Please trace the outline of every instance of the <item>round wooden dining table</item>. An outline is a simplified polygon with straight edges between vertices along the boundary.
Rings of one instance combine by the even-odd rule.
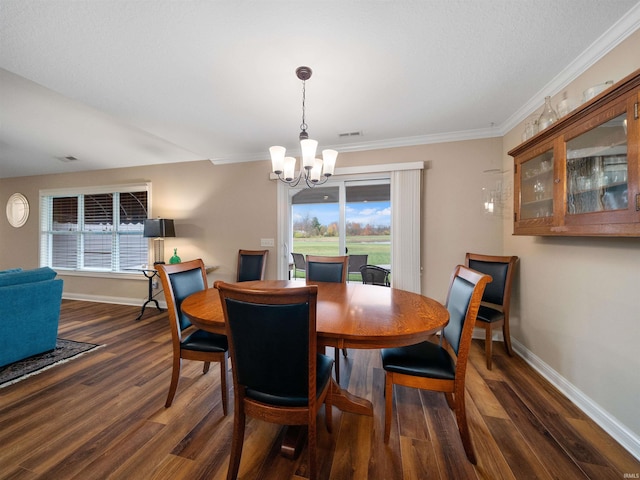
[[[448,323],[450,313],[442,304],[435,300],[419,294],[383,286],[367,285],[359,283],[335,283],[313,282],[318,288],[316,323],[319,347],[329,346],[337,348],[371,349],[409,345],[423,341]],[[216,333],[225,334],[225,322],[218,291],[214,287],[189,295],[181,305],[182,311],[196,327]],[[334,381],[332,385],[332,404],[343,411],[373,416],[373,407],[369,400],[356,396],[343,389]],[[242,281],[242,286],[248,288],[293,288],[305,285],[299,280]]]

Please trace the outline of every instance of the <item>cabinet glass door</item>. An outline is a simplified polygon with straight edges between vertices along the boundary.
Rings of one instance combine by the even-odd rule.
[[[553,181],[554,159],[553,150],[549,150],[523,163],[521,167],[520,213],[520,219],[524,220],[537,218],[552,217],[554,212],[553,191]]]
[[[622,114],[574,138],[566,143],[567,215],[576,215],[595,212],[619,210],[626,210],[628,206],[628,186],[627,137],[626,114]]]

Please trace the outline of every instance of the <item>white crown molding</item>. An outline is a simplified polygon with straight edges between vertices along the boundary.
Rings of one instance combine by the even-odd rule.
[[[495,127],[491,128],[461,131],[410,137],[403,137],[378,141],[336,145],[328,145],[323,148],[337,149],[340,153],[364,151],[432,144],[487,138],[499,137],[504,134]],[[209,160],[215,165],[221,165],[237,163],[268,160],[264,153],[260,154],[255,154],[215,158]]]
[[[507,119],[499,128],[503,135],[514,128],[535,111],[541,108],[542,104],[541,99],[547,96],[553,96],[559,93],[568,85],[628,37],[640,28],[640,2],[629,10],[630,11],[598,38],[562,71],[533,96],[530,100]]]

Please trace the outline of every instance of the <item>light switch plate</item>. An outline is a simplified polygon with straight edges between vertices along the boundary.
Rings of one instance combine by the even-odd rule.
[[[273,238],[262,238],[261,241],[261,246],[264,247],[272,247],[275,245],[274,240]]]

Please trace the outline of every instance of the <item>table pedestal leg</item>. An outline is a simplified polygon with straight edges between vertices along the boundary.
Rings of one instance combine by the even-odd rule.
[[[342,411],[352,413],[370,416],[373,416],[373,407],[371,401],[361,397],[355,396],[346,390],[341,388],[337,382],[332,378],[332,401],[333,405]]]
[[[356,396],[341,388],[333,378],[331,379],[332,399],[332,405],[345,412],[373,416],[373,407],[371,402],[367,399]],[[296,426],[287,426],[284,433],[280,451],[281,455],[287,458],[294,459],[300,454],[307,436],[307,427],[295,425]]]

